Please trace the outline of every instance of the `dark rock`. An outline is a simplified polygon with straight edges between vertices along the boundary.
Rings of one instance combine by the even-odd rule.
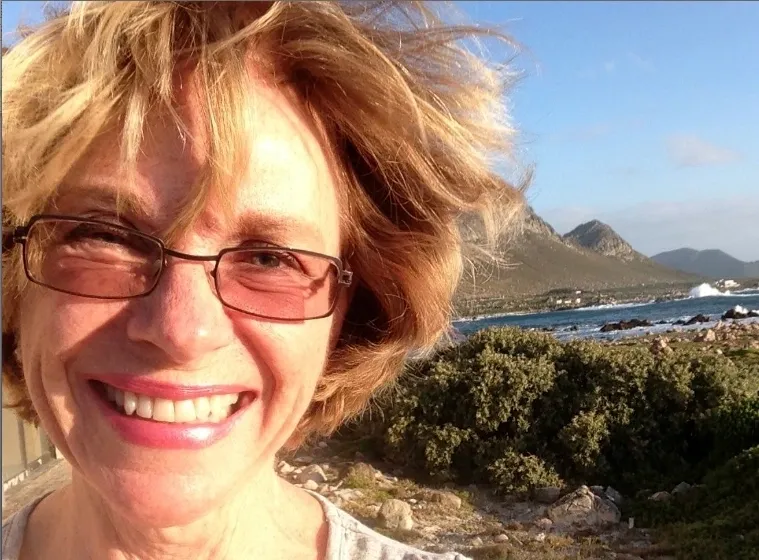
[[[628,321],[622,321],[615,323],[607,323],[601,327],[600,332],[608,332],[632,329],[642,327],[649,327],[653,326],[650,321],[643,319],[632,319]]]
[[[739,306],[737,306],[725,312],[722,316],[722,320],[731,319],[738,320],[748,318],[754,318],[759,317],[759,311],[752,310],[748,310]]]
[[[687,326],[696,324],[701,323],[705,323],[710,321],[710,317],[702,314],[698,314],[690,319],[686,322],[683,324]]]
[[[553,504],[561,495],[561,489],[557,487],[540,487],[532,489],[532,496],[534,500],[540,503],[549,504]]]

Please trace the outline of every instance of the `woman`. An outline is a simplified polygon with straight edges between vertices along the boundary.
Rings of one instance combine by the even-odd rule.
[[[372,393],[395,379],[408,353],[431,345],[447,327],[462,256],[457,220],[463,212],[510,213],[520,205],[519,191],[506,187],[490,167],[493,154],[507,154],[512,134],[502,110],[502,84],[495,70],[457,46],[460,41],[486,32],[459,26],[446,26],[421,4],[83,2],[52,16],[7,53],[3,61],[3,229],[3,370],[6,398],[26,420],[38,421],[74,469],[71,484],[22,510],[3,529],[3,559],[209,558],[462,558],[420,552],[375,534],[324,500],[280,480],[274,469],[275,453],[331,431],[364,407]]]

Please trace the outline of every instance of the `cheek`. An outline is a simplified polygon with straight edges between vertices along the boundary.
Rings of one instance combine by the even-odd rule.
[[[263,401],[301,400],[306,399],[309,403],[317,382],[323,371],[331,343],[331,327],[332,321],[328,319],[309,321],[299,324],[261,324],[256,330],[239,337],[244,342],[248,352],[258,364],[263,384]]]
[[[62,415],[64,409],[71,410],[69,379],[65,370],[65,365],[85,350],[91,352],[98,333],[117,317],[123,305],[119,303],[86,302],[68,295],[50,291],[32,289],[25,298],[21,307],[20,341],[21,359],[27,385],[34,405],[41,417],[45,417],[44,408],[53,407],[57,416]]]

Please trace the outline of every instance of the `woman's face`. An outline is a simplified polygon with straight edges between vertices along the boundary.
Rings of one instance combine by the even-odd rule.
[[[216,295],[209,263],[170,259],[156,290],[146,297],[115,301],[90,300],[31,285],[21,305],[20,354],[32,402],[53,442],[104,500],[135,521],[154,526],[175,526],[195,519],[221,506],[273,463],[274,453],[288,440],[309,404],[333,341],[341,325],[345,296],[331,317],[299,322],[282,322],[260,319],[224,307]],[[249,175],[238,187],[232,220],[226,219],[211,197],[200,218],[170,248],[198,255],[213,255],[223,248],[258,240],[339,257],[340,240],[338,202],[332,173],[315,135],[283,95],[259,84],[251,87],[251,115],[255,115]],[[157,118],[149,120],[136,180],[127,184],[118,167],[119,148],[116,137],[105,137],[69,177],[54,210],[59,214],[118,221],[146,232],[166,231],[178,213],[189,186],[196,182],[205,160],[202,114],[193,100],[196,90],[185,81],[183,115],[192,137],[185,142],[173,126]],[[156,399],[191,401],[208,419],[202,424],[167,421],[166,405]],[[133,400],[151,420],[141,419],[139,410],[127,416],[119,399]],[[127,210],[117,217],[112,203],[118,190]],[[105,388],[109,385],[132,390],[133,396]],[[173,402],[175,411],[188,408]]]

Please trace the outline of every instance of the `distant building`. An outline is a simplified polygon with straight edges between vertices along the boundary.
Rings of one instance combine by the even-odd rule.
[[[716,286],[721,289],[731,289],[740,287],[739,283],[731,279],[721,279],[716,282]]]

